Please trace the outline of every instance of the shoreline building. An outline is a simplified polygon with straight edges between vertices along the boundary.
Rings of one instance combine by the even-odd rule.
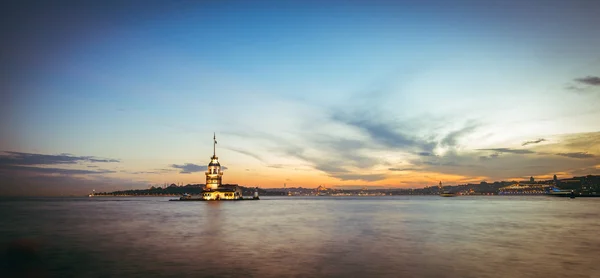
[[[213,140],[213,155],[210,159],[207,169],[205,173],[206,177],[206,185],[204,189],[201,194],[202,199],[207,200],[231,200],[242,199],[242,189],[237,185],[223,185],[222,181],[223,173],[221,169],[221,166],[216,155],[216,136],[214,133]]]
[[[541,195],[546,193],[552,185],[541,183],[530,183],[532,182],[526,183],[517,182],[507,186],[502,187],[498,189],[500,195]]]

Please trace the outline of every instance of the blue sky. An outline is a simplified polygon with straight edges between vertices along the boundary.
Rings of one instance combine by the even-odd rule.
[[[60,170],[49,176],[75,181],[72,187],[37,186],[49,192],[83,192],[91,187],[112,188],[126,183],[138,187],[167,182],[203,182],[203,172],[181,173],[175,165],[208,163],[213,132],[217,132],[219,153],[231,182],[272,187],[286,183],[301,186],[363,185],[413,187],[425,186],[435,180],[454,182],[520,178],[530,175],[599,173],[600,66],[599,2],[595,1],[332,1],[279,1],[261,2],[231,1],[165,2],[160,1],[21,3],[4,3],[5,22],[2,27],[4,68],[0,151],[4,151],[4,176],[15,182],[49,174],[49,170],[37,171],[27,168],[15,179],[16,167],[54,168],[51,164],[15,164],[15,154],[89,156],[113,159],[119,162],[94,162],[83,160],[61,167],[106,169],[100,174],[66,173]]]

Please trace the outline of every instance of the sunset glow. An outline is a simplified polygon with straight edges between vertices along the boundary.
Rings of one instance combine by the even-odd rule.
[[[82,194],[92,191],[143,188],[153,185],[203,183],[212,152],[214,131],[217,139],[216,154],[224,168],[223,182],[262,187],[390,187],[416,188],[433,185],[502,180],[600,174],[600,67],[599,4],[590,0],[585,8],[573,1],[504,1],[493,4],[466,0],[443,6],[443,1],[366,1],[359,3],[295,1],[241,2],[237,6],[218,1],[198,1],[196,5],[156,2],[146,4],[54,6],[49,3],[30,8],[14,6],[3,33],[2,51],[8,70],[2,81],[0,161],[0,195],[23,194],[34,191],[42,195]]]

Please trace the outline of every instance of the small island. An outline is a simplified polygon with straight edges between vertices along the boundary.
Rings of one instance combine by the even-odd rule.
[[[234,201],[243,200],[259,200],[258,191],[255,191],[252,198],[243,198],[243,191],[241,187],[237,185],[226,185],[222,184],[222,179],[223,173],[221,170],[221,166],[216,155],[216,133],[213,136],[213,155],[211,158],[205,173],[206,177],[206,183],[204,188],[199,194],[195,195],[186,193],[178,199],[173,199],[169,201],[225,201],[230,200]]]

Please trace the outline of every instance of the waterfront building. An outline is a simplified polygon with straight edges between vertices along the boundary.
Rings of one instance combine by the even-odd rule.
[[[237,185],[223,185],[222,180],[223,174],[220,163],[216,154],[216,135],[214,135],[213,140],[213,155],[210,159],[205,176],[206,174],[206,184],[204,189],[201,194],[202,199],[207,200],[229,200],[242,199],[242,189]]]
[[[571,178],[558,180],[556,184],[557,187],[563,190],[573,190],[577,192],[596,192],[600,191],[600,176],[596,175],[588,175],[586,176],[573,177]]]
[[[499,188],[499,194],[504,195],[510,195],[514,194],[525,195],[539,195],[543,194],[548,190],[551,185],[547,184],[527,183],[522,183],[518,182],[513,184]]]

